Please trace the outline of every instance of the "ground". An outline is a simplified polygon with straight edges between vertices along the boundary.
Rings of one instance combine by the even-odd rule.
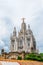
[[[43,62],[35,61],[27,60],[29,61],[25,60],[11,60],[5,59],[1,59],[0,61],[0,65],[2,65],[1,62],[1,61],[4,62],[2,61],[7,62],[13,62],[11,63],[16,62],[17,62],[21,65],[43,65]],[[12,63],[12,65],[13,65],[13,64]],[[15,64],[14,63],[14,65],[15,65]]]

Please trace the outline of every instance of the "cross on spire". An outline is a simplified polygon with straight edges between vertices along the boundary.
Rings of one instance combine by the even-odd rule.
[[[22,19],[24,23],[25,18],[22,18]]]

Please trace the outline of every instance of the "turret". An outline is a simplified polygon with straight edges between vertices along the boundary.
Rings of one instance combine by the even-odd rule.
[[[30,29],[30,25],[28,23],[28,31]]]
[[[32,35],[33,34],[31,30],[29,23],[28,25],[28,33]]]
[[[14,26],[13,36],[16,36],[16,28]]]

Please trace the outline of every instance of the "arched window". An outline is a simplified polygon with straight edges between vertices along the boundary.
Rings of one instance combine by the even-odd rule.
[[[30,45],[30,38],[27,38],[27,43],[29,47]]]
[[[21,39],[20,38],[19,47],[17,48],[22,49],[23,47],[23,43]]]

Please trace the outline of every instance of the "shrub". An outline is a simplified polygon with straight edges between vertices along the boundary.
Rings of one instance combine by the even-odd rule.
[[[18,56],[17,60],[22,60],[22,57],[20,56]]]
[[[26,54],[24,59],[27,60],[34,60],[39,61],[43,61],[43,58],[39,55],[41,54],[37,54],[37,55],[32,53],[30,54]]]

